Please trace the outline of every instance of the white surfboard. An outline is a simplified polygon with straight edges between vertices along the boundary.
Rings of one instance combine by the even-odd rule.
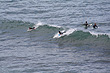
[[[93,25],[91,24],[86,25],[89,27]]]
[[[28,32],[34,30],[32,29],[27,28],[29,29],[27,30]]]
[[[66,32],[62,34],[59,34],[59,32],[56,34],[55,34],[53,38],[59,38],[66,35],[67,36],[71,34],[75,31],[77,30],[75,29],[70,29],[66,31],[64,30],[60,32]]]
[[[63,34],[59,34],[59,32],[56,34],[55,34],[53,38],[59,38],[65,35],[64,33]],[[65,31],[64,29],[63,31],[60,32],[66,32]]]

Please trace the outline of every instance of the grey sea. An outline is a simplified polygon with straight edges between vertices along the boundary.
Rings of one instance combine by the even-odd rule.
[[[0,0],[0,73],[110,73],[110,0]],[[92,25],[91,26],[85,29],[85,28],[86,27],[82,25],[87,21],[89,25],[90,24]],[[94,30],[93,26],[96,22],[98,28]],[[34,31],[27,29],[30,27],[35,27]],[[58,34],[58,31],[65,32],[61,35]]]

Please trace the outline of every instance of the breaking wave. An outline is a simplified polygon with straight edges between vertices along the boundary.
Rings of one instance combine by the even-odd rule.
[[[1,35],[7,32],[15,32],[17,35],[19,32],[19,35],[23,35],[25,33],[30,33],[25,30],[28,30],[28,27],[34,27],[37,29],[30,31],[36,33],[36,35],[34,36],[39,37],[37,36],[44,38],[44,39],[41,40],[49,41],[53,40],[53,42],[56,42],[58,44],[69,45],[67,46],[72,45],[78,46],[82,45],[86,45],[91,46],[91,45],[96,46],[109,47],[110,39],[110,35],[109,33],[105,33],[92,31],[79,30],[78,28],[64,28],[61,26],[54,25],[44,24],[42,22],[38,22],[37,24],[27,22],[19,21],[2,21],[0,24],[1,24],[1,28],[0,35]],[[63,35],[59,36],[59,35],[58,31],[65,32]]]

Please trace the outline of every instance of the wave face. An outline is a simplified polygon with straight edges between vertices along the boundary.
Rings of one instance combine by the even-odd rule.
[[[27,22],[17,21],[12,21],[6,20],[8,21],[2,21],[1,24],[2,22],[1,29],[2,30],[0,34],[1,35],[9,33],[8,34],[8,35],[12,34],[16,35],[14,34],[25,37],[28,37],[23,34],[29,35],[27,34],[32,33],[34,33],[33,38],[36,39],[36,38],[40,40],[38,41],[42,41],[55,43],[59,45],[60,44],[62,44],[62,47],[66,46],[66,47],[70,46],[69,47],[75,46],[79,47],[84,46],[97,48],[102,47],[100,48],[105,47],[107,48],[110,47],[109,42],[110,44],[110,39],[109,34],[92,31],[87,31],[76,28],[65,28],[61,26],[54,25],[44,24],[40,22],[39,22],[36,24],[31,23]],[[25,30],[28,30],[28,27],[35,27],[36,29],[29,32]],[[66,31],[65,32],[63,35],[59,36],[58,30],[59,31],[60,30],[62,32]]]
[[[101,47],[106,48],[104,47],[108,48],[110,45],[109,46],[110,40],[110,38],[108,33],[100,33],[96,32],[92,31],[94,32],[90,31],[80,30],[76,28],[64,28],[60,26],[56,26],[47,24],[47,25],[41,23],[37,23],[39,24],[32,25],[37,27],[36,31],[38,31],[38,33],[36,33],[41,35],[42,33],[43,38],[47,39],[51,39],[58,44],[62,44],[62,47],[66,46],[66,47],[70,46],[68,47],[77,46],[79,47],[84,46],[97,48]],[[60,37],[58,31],[60,30],[62,32],[64,32]]]
[[[96,48],[101,47],[105,48],[106,46],[106,48],[109,47],[110,39],[107,35],[98,35],[98,37],[94,35],[93,36],[90,32],[76,31],[71,34],[67,36],[64,36],[56,40],[61,44],[73,46],[80,46],[78,47],[84,46]]]

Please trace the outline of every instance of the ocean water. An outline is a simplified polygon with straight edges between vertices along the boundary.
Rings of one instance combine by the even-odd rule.
[[[110,73],[110,0],[0,0],[0,73]],[[98,28],[94,30],[92,26],[86,29],[85,28],[82,24],[84,24],[86,20],[90,24],[94,24],[95,22],[98,26]],[[58,31],[65,31],[64,35],[59,36]],[[30,31],[28,31],[28,27],[34,27],[37,29]]]

